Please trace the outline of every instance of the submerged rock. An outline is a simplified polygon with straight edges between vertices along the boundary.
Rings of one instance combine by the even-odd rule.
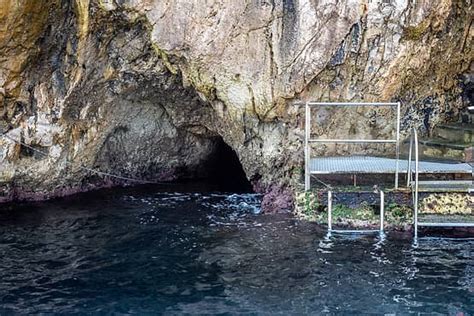
[[[472,33],[470,29],[471,1],[440,0],[427,4],[402,1],[351,1],[343,2],[287,1],[241,1],[217,0],[204,3],[198,0],[152,1],[130,0],[22,1],[3,0],[0,9],[0,129],[6,135],[0,138],[0,182],[3,188],[1,199],[42,198],[127,182],[91,173],[90,168],[130,178],[158,181],[205,176],[210,168],[203,168],[222,140],[235,151],[248,178],[259,192],[268,193],[265,210],[292,207],[292,188],[300,182],[303,158],[302,143],[304,112],[295,102],[309,100],[403,101],[403,130],[419,125],[427,131],[436,124],[454,118],[471,100],[465,98],[463,78],[472,71]],[[321,136],[344,136],[347,132],[361,137],[393,133],[394,114],[386,110],[349,112],[321,109],[315,129]],[[315,151],[321,154],[348,152],[348,147],[324,146]],[[385,149],[356,146],[350,150],[371,153]]]

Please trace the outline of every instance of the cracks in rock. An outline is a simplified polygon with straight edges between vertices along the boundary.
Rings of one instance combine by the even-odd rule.
[[[302,94],[308,87],[310,85],[315,82],[318,78],[319,77],[330,68],[330,64],[332,60],[332,56],[321,69],[315,74],[309,78],[308,79],[304,78],[304,83],[305,83],[300,89],[295,91],[295,94],[298,95]],[[348,40],[353,32],[355,23],[354,25],[352,25],[348,32],[343,36],[343,38],[338,46],[337,45],[339,51],[340,47],[344,49],[344,55],[345,53],[344,59],[348,58],[347,57],[344,46],[345,44]],[[360,41],[359,46],[359,51],[361,46],[362,41]],[[320,34],[318,33],[313,36],[313,38],[318,35]],[[344,60],[341,65],[345,65],[345,61]],[[337,76],[337,74],[333,77],[333,81]],[[359,55],[357,52],[357,56]],[[327,20],[326,23],[328,22]]]
[[[380,49],[381,49],[380,56],[381,54],[381,59],[378,66],[371,76],[371,77],[368,82],[370,85],[375,79],[376,81],[378,75],[383,67],[384,67],[389,63],[385,60],[386,40],[384,36],[383,37],[384,39]],[[362,75],[361,81],[364,81],[365,73],[364,71]],[[368,84],[363,90],[364,91],[369,88]],[[366,65],[368,62],[368,58],[367,56]]]
[[[248,2],[242,12],[238,17],[234,23],[232,25],[230,29],[229,35],[224,44],[218,56],[222,56],[228,47],[231,47],[230,42],[242,34],[242,32],[238,32],[234,35],[235,30],[236,30],[240,23],[242,15],[243,16],[245,16],[245,14],[250,5],[250,3]]]
[[[412,10],[412,3],[417,0],[409,0],[406,7],[403,9],[401,15],[400,13],[400,17],[404,17],[405,19],[404,23],[405,25],[409,25],[410,23],[411,14]]]
[[[275,99],[275,92],[274,85],[275,77],[279,74],[278,65],[275,59],[275,53],[273,43],[273,25],[277,18],[274,14],[275,10],[275,4],[274,0],[272,0],[271,3],[272,7],[271,14],[271,21],[267,29],[266,34],[270,56],[270,80],[272,81],[270,84],[271,100],[272,104],[268,110],[264,113],[263,117],[266,118],[277,105],[277,101]]]
[[[261,118],[256,106],[255,97],[254,92],[252,88],[249,84],[247,84],[247,88],[251,96],[251,100],[252,110],[255,115],[256,115],[259,120],[261,120]]]
[[[361,87],[360,93],[368,90],[370,86],[379,76],[378,76],[384,67],[390,62],[386,60],[387,39],[389,33],[392,29],[388,25],[390,17],[385,19],[382,34],[379,34],[375,42],[380,41],[380,45],[375,45],[379,47],[377,54],[381,59],[377,64],[378,67],[371,72],[371,77],[367,84],[365,82],[366,71],[365,70],[369,61],[371,48],[369,44],[367,51],[363,51],[364,43],[367,43],[367,11],[364,11],[357,23],[352,26],[338,47],[344,50],[344,61],[339,65],[332,66],[330,62],[325,65],[320,71],[309,79],[301,90],[296,92],[300,94],[325,73],[330,76],[329,70],[333,69],[336,73],[330,78],[321,79],[329,85],[344,71],[350,78],[346,81],[348,85]],[[354,39],[350,42],[355,33],[357,27],[359,30],[358,40],[354,48]]]
[[[319,32],[315,33],[303,46],[300,50],[295,56],[288,64],[284,65],[283,66],[284,70],[286,70],[289,68],[293,67],[294,65],[300,57],[307,49],[321,34],[324,29],[329,23],[332,19],[334,15],[332,15],[326,19],[319,27]]]
[[[362,56],[361,51],[363,46],[364,45],[362,44],[367,42],[367,19],[368,13],[366,9],[363,14],[360,18],[358,23],[359,23],[361,31],[360,39],[359,44],[357,50],[355,54],[355,59],[354,63],[355,67],[359,67],[359,58]],[[369,57],[369,47],[367,47],[367,55],[366,55],[360,68],[364,68],[365,69],[367,65]],[[358,81],[364,81],[365,71],[362,71],[362,78],[359,80],[356,77],[356,82]],[[353,79],[357,75],[352,72],[351,75],[351,83]]]
[[[466,47],[466,44],[468,40],[469,35],[470,36],[473,23],[474,20],[472,18],[469,25],[466,29],[465,34],[463,37],[462,43],[461,46],[461,51],[464,51]]]

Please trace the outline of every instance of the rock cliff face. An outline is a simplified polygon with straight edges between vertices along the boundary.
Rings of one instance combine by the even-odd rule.
[[[3,187],[2,199],[43,198],[118,183],[110,178],[91,173],[90,168],[129,177],[153,180],[168,180],[199,175],[207,172],[202,168],[214,153],[222,140],[235,151],[248,178],[256,189],[267,194],[264,204],[267,209],[291,206],[291,188],[301,180],[302,160],[303,110],[294,103],[307,100],[382,101],[402,101],[403,130],[413,125],[427,132],[436,123],[453,119],[471,102],[466,96],[472,88],[472,28],[473,6],[470,1],[352,0],[348,1],[284,0],[179,0],[169,1],[147,0],[87,0],[65,1],[0,0],[0,128],[4,135],[0,140],[0,181]],[[393,133],[393,113],[384,110],[351,112],[322,110],[317,115],[315,128],[322,136],[368,135],[370,126],[383,135]],[[347,149],[319,147],[316,152],[324,154]],[[368,127],[354,122],[369,121]]]

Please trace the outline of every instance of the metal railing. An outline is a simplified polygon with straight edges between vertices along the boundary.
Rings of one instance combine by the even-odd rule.
[[[412,193],[413,204],[414,212],[414,236],[416,241],[418,238],[418,227],[422,226],[425,227],[474,227],[474,223],[464,222],[419,222],[418,216],[419,214],[419,169],[419,150],[418,135],[417,131],[414,127],[411,132],[410,141],[408,162],[407,173],[407,187],[411,187]],[[414,169],[412,169],[413,159],[414,157]]]
[[[412,197],[414,208],[414,230],[415,238],[419,237],[418,236],[418,203],[419,195],[418,197],[419,183],[419,152],[418,135],[417,130],[413,127],[410,138],[409,152],[407,172],[407,187],[412,187]],[[414,148],[415,166],[413,171],[412,169],[413,150]],[[413,179],[413,172],[414,174],[414,182]]]
[[[375,102],[371,103],[365,102],[307,102],[305,105],[305,162],[305,190],[308,191],[311,185],[311,172],[310,168],[311,158],[311,151],[310,144],[313,143],[382,143],[395,144],[396,165],[395,178],[395,188],[398,188],[399,178],[399,167],[400,145],[400,116],[401,102],[393,103]],[[383,106],[392,107],[396,107],[397,111],[396,132],[396,139],[311,139],[311,108],[318,106],[340,106],[344,107],[349,106],[374,106],[379,107]]]

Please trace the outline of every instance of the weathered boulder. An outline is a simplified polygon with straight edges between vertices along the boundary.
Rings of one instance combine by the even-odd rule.
[[[402,101],[403,129],[419,125],[425,132],[437,123],[456,118],[471,100],[466,99],[466,74],[472,73],[472,4],[468,1],[442,0],[416,3],[400,0],[315,1],[309,0],[186,1],[130,0],[22,1],[0,0],[0,127],[6,136],[0,138],[0,181],[4,186],[3,198],[45,197],[114,184],[109,178],[100,177],[87,170],[91,168],[124,176],[152,180],[195,176],[204,172],[201,167],[215,150],[217,140],[222,139],[235,150],[249,179],[259,191],[271,193],[265,203],[265,209],[291,205],[291,187],[299,184],[302,168],[302,137],[303,111],[294,103],[307,100],[329,100]],[[350,112],[320,109],[314,127],[321,136],[344,136],[348,133],[359,136],[387,135],[393,132],[393,113],[386,110],[375,110]],[[315,149],[320,154],[348,151],[345,147],[326,146]],[[355,148],[366,152],[385,149]]]

